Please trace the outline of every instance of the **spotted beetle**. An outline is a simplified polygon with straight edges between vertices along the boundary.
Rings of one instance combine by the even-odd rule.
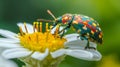
[[[96,21],[92,18],[84,15],[76,14],[65,14],[57,18],[55,18],[55,16],[48,10],[47,12],[55,19],[54,22],[56,23],[54,23],[52,28],[54,28],[56,25],[61,24],[65,26],[61,31],[58,32],[60,33],[66,30],[69,30],[70,27],[73,27],[76,31],[76,33],[78,33],[80,38],[83,40],[87,40],[87,47],[86,45],[85,49],[89,48],[90,49],[97,49],[93,47],[90,47],[89,45],[89,41],[95,42],[101,44],[102,44],[103,38],[102,32],[98,22]],[[42,19],[38,19],[38,21],[42,21]],[[48,22],[52,22],[50,20],[46,20]],[[43,21],[45,21],[44,19]]]

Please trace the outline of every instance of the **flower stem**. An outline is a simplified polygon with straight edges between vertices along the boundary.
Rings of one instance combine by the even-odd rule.
[[[47,57],[43,60],[41,61],[34,59],[30,57],[24,58],[19,59],[24,62],[26,66],[22,66],[25,67],[58,67],[58,66],[64,58],[66,56],[62,56],[57,58],[53,58],[50,56]]]

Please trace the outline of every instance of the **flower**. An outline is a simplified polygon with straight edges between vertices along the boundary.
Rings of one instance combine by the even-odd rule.
[[[0,67],[18,67],[13,61],[6,59],[5,58],[1,56],[1,51],[5,50],[2,48],[0,48]]]
[[[19,28],[20,32],[21,33],[16,34],[7,30],[0,29],[0,35],[1,35],[7,38],[0,38],[0,47],[2,47],[9,48],[4,51],[3,51],[2,55],[6,58],[10,59],[13,58],[20,58],[20,59],[28,64],[28,61],[34,61],[39,60],[41,64],[44,64],[45,66],[45,63],[52,65],[55,65],[59,63],[58,60],[60,61],[67,55],[77,58],[85,60],[88,60],[97,61],[101,59],[101,55],[97,50],[91,49],[84,49],[87,43],[88,42],[77,37],[80,34],[72,33],[74,34],[69,34],[65,36],[62,38],[58,35],[59,27],[60,26],[56,26],[54,29],[48,29],[48,24],[47,22],[45,28],[46,30],[43,34],[42,29],[42,23],[34,22],[33,27],[31,24],[25,23],[19,23],[17,24]],[[90,46],[92,46],[96,48],[96,44],[92,42],[90,42]],[[36,64],[32,62],[29,62],[32,64],[39,65],[38,63]],[[62,28],[63,27],[60,27],[60,31]],[[63,33],[62,31],[61,35]],[[51,30],[51,32],[49,31]],[[47,67],[46,65],[45,67]],[[55,34],[52,34],[53,33]]]

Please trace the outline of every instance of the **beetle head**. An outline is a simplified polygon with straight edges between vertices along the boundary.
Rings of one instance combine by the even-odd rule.
[[[64,14],[61,19],[61,21],[63,24],[67,24],[71,22],[72,20],[72,15],[70,14]]]

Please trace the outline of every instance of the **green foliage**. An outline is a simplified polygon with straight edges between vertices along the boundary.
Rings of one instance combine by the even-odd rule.
[[[98,45],[98,49],[102,54],[103,56],[111,54],[113,54],[113,53],[120,57],[120,48],[119,50],[120,44],[120,9],[120,0],[0,0],[0,28],[2,28],[6,29],[11,30],[17,33],[18,31],[18,27],[17,29],[16,23],[20,22],[24,22],[25,21],[31,23],[37,19],[39,18],[50,19],[54,19],[48,14],[47,14],[46,10],[49,9],[53,12],[56,17],[63,15],[65,13],[74,13],[87,15],[91,17],[92,17],[99,22],[104,34],[104,44],[102,45]],[[86,67],[96,67],[96,63],[101,63],[99,62],[91,62],[79,60],[71,57],[67,57],[65,61],[61,63],[60,67],[81,67],[79,66]]]

